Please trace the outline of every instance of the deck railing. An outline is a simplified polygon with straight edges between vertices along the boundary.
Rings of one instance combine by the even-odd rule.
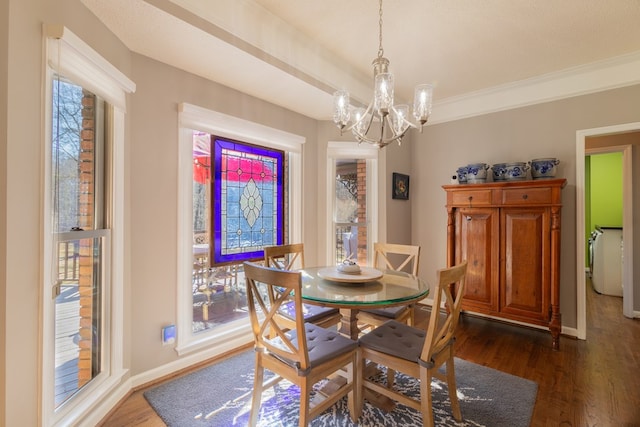
[[[77,281],[79,277],[79,252],[78,241],[66,241],[64,242],[59,242],[58,259],[58,279],[64,281]]]

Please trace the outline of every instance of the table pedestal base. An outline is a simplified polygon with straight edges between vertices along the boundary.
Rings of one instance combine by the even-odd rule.
[[[340,326],[338,331],[343,335],[357,341],[359,337],[359,329],[357,323],[357,317],[358,309],[340,308],[340,313],[342,317]]]

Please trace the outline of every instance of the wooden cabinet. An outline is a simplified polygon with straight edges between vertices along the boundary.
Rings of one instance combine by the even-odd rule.
[[[558,349],[561,324],[559,301],[561,191],[566,183],[565,178],[528,181],[493,182],[484,184],[450,185],[442,186],[447,193],[448,226],[447,233],[447,265],[452,266],[466,259],[469,263],[463,302],[463,310],[511,321],[548,327],[551,333],[553,349]]]

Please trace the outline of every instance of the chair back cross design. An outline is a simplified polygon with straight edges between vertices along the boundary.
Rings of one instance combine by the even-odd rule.
[[[448,348],[452,348],[454,338],[460,315],[462,299],[464,293],[467,262],[465,262],[457,266],[446,269],[442,269],[438,273],[439,278],[438,285],[434,294],[434,308],[432,308],[429,326],[420,359],[424,362],[430,363],[435,361],[443,351]],[[436,301],[441,302],[444,298],[444,305],[448,315],[443,317],[439,315],[439,310],[435,309],[436,305]]]
[[[374,266],[379,269],[384,269],[400,271],[409,270],[408,272],[414,275],[418,274],[420,251],[420,246],[374,242]],[[379,326],[388,320],[392,319],[412,325],[414,324],[414,304],[407,304],[407,305],[385,308],[362,310],[358,315],[358,320],[361,330],[365,330]]]
[[[419,246],[397,244],[383,243],[376,242],[374,245],[374,265],[378,268],[399,271],[403,271],[408,265],[410,269],[409,272],[414,275],[418,274],[420,250]]]
[[[467,264],[465,260],[461,265],[438,270],[438,282],[433,291],[433,303],[427,331],[392,320],[387,322],[360,338],[360,349],[362,358],[387,367],[386,384],[368,378],[365,370],[362,377],[363,387],[421,412],[424,426],[434,426],[432,403],[431,382],[433,376],[446,383],[453,415],[459,423],[462,418],[456,389],[454,359],[454,338],[460,315],[461,304],[464,293]],[[394,388],[395,372],[401,372],[412,377],[420,379],[420,397],[415,399]],[[444,302],[445,315],[440,312],[440,301]],[[446,366],[444,373],[439,370],[442,365]]]
[[[304,245],[300,243],[293,244],[274,246],[265,247],[265,266],[276,268],[283,270],[294,270],[304,268],[305,264],[304,259]]]
[[[304,251],[304,243],[289,244],[276,246],[269,246],[264,248],[264,263],[266,266],[282,270],[295,270],[305,268]],[[302,308],[305,322],[310,322],[323,327],[327,327],[339,324],[341,320],[341,316],[338,309],[302,303]],[[290,329],[297,328],[293,321],[296,312],[296,308],[293,304],[282,301],[280,308],[276,316],[280,316],[283,323]],[[275,294],[270,297],[275,298]]]
[[[351,418],[355,423],[361,412],[359,393],[359,361],[357,343],[335,332],[304,321],[301,294],[302,281],[300,272],[285,271],[245,262],[244,267],[246,282],[249,313],[254,340],[255,356],[255,374],[249,425],[256,426],[263,390],[285,379],[300,387],[300,409],[299,426],[307,426],[312,419],[333,405],[346,395]],[[337,374],[343,375],[347,378],[337,387],[316,393],[312,399],[313,386],[323,379]],[[295,329],[290,330],[280,322],[281,318],[278,313],[283,304],[292,302],[295,306]],[[264,384],[264,369],[274,372],[277,377]],[[272,291],[277,286],[278,292]],[[273,299],[268,294],[276,295]]]
[[[305,346],[306,341],[304,323],[302,318],[298,317],[294,320],[295,328],[293,336],[286,333],[289,328],[283,327],[279,319],[279,311],[283,303],[294,303],[296,310],[301,310],[300,288],[301,284],[300,273],[270,269],[257,269],[254,265],[246,263],[245,272],[247,284],[247,294],[249,311],[256,350],[263,353],[267,352],[284,358],[292,362],[303,371],[307,369],[309,364]],[[278,291],[274,292],[272,288],[277,285]],[[273,294],[272,299],[267,294]],[[258,313],[264,314],[262,318]],[[266,288],[261,288],[261,284]]]

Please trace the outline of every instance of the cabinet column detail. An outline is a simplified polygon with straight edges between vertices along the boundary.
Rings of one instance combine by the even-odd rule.
[[[551,311],[550,328],[553,338],[553,349],[559,349],[559,338],[561,330],[560,296],[559,289],[560,271],[560,258],[561,236],[561,226],[560,207],[551,207],[551,246],[556,253],[551,258],[551,281],[557,285],[552,287],[551,302]]]

